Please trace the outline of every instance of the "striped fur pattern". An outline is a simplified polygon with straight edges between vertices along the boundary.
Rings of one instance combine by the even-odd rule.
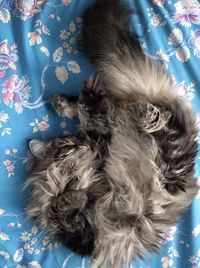
[[[59,138],[46,142],[35,140],[30,141],[30,148],[35,157],[35,166],[25,186],[32,186],[32,195],[27,210],[28,215],[38,221],[42,227],[48,229],[61,243],[82,255],[91,255],[93,268],[120,267],[123,262],[131,263],[135,256],[143,257],[147,252],[157,250],[163,242],[162,234],[166,228],[175,224],[191,203],[198,190],[197,184],[194,175],[194,161],[197,149],[195,121],[191,110],[185,103],[176,96],[171,80],[162,67],[157,65],[144,55],[136,37],[129,30],[130,10],[117,0],[98,0],[85,13],[83,17],[83,49],[85,53],[91,60],[99,75],[93,87],[85,86],[76,100],[63,95],[52,97],[52,103],[57,113],[62,117],[79,115],[80,123],[79,129],[75,135]]]

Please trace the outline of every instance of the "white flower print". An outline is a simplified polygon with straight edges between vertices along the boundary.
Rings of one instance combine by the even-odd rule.
[[[3,232],[0,232],[0,240],[1,240],[5,241],[10,240],[9,235]]]
[[[25,241],[25,242],[30,240],[32,235],[32,234],[25,231],[26,232],[22,232],[20,238],[20,240]]]
[[[183,33],[181,29],[177,28],[176,28],[172,30],[170,34],[168,44],[176,44],[174,45],[180,44],[183,40]]]
[[[176,49],[176,54],[175,54],[177,58],[181,63],[186,62],[189,60],[190,56],[190,49],[189,51],[188,47],[184,46],[182,47],[180,47]]]

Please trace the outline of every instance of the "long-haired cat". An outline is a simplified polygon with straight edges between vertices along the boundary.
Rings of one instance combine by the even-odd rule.
[[[29,216],[38,220],[41,226],[49,230],[61,243],[82,255],[92,255],[92,267],[119,267],[123,262],[130,263],[135,256],[143,257],[148,251],[154,251],[162,245],[162,234],[166,228],[175,224],[181,215],[191,203],[198,189],[194,173],[194,161],[197,148],[195,121],[191,111],[183,101],[177,97],[169,77],[161,66],[157,66],[152,60],[145,56],[136,38],[129,30],[130,10],[118,0],[98,0],[85,13],[83,17],[83,46],[85,54],[89,57],[97,71],[98,75],[93,85],[86,85],[77,98],[71,98],[64,95],[52,97],[52,103],[58,115],[71,117],[78,115],[81,123],[76,135],[59,138],[46,142],[35,140],[30,141],[30,149],[36,158],[33,171],[25,184],[32,187],[32,196],[26,211]]]

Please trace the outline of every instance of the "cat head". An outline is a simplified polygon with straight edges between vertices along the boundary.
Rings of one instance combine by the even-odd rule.
[[[83,141],[74,137],[68,136],[67,137],[57,138],[54,139],[46,142],[35,139],[31,140],[29,143],[29,148],[31,152],[35,159],[35,166],[43,166],[43,169],[48,168],[46,167],[52,164],[52,163],[59,162],[67,158],[75,161],[83,155],[87,151],[89,146]]]

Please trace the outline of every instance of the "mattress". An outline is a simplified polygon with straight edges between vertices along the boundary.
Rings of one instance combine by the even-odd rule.
[[[29,174],[32,164],[32,157],[28,149],[28,140],[35,138],[43,140],[65,135],[74,131],[76,122],[68,119],[62,119],[57,116],[48,102],[49,97],[54,94],[78,95],[79,91],[85,80],[92,76],[94,72],[89,61],[80,52],[78,47],[81,31],[81,17],[85,9],[92,4],[93,0],[0,0],[0,268],[12,267],[23,268],[54,268],[58,267],[67,268],[85,268],[90,267],[90,258],[81,258],[53,240],[44,230],[40,230],[37,224],[27,219],[24,209],[28,201],[30,191],[22,191],[22,186]],[[199,73],[200,59],[200,3],[196,0],[128,0],[135,10],[132,19],[131,29],[139,35],[140,41],[145,52],[148,56],[164,64],[172,77],[178,94],[188,102],[192,107],[196,117],[196,122],[200,133],[200,79]],[[171,228],[165,232],[166,242],[159,253],[150,254],[143,260],[135,259],[132,267],[141,268],[193,268],[200,267],[200,192],[191,206],[178,225]],[[200,175],[200,154],[196,159],[196,177]],[[200,144],[200,134],[197,142]]]

